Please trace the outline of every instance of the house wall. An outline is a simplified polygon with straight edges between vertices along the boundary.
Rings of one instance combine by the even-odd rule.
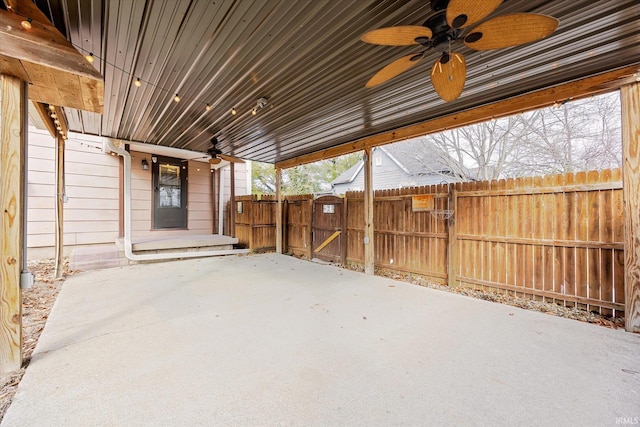
[[[100,149],[95,137],[71,134],[66,142],[65,155],[65,177],[68,202],[64,204],[64,236],[65,254],[69,254],[74,246],[85,245],[113,244],[120,234],[120,156],[104,154]],[[217,233],[217,224],[213,225],[212,174],[209,163],[188,160],[188,230],[152,230],[152,179],[151,169],[143,171],[141,163],[144,157],[151,165],[151,154],[132,152],[132,237],[145,237]],[[27,254],[29,259],[54,257],[55,231],[55,140],[45,131],[29,127],[28,167]],[[247,164],[236,164],[236,195],[248,194]],[[228,202],[230,190],[229,167],[222,169],[225,176],[225,198]],[[228,233],[228,221],[225,214],[225,232]]]
[[[156,237],[178,235],[213,234],[212,182],[211,173],[208,163],[193,161],[184,162],[188,169],[187,220],[188,229],[172,230],[152,230],[152,208],[153,204],[152,181],[152,174],[151,167],[147,170],[142,170],[142,160],[146,159],[151,166],[151,154],[136,152],[131,152],[132,160],[132,237]]]
[[[104,154],[86,141],[75,137],[66,141],[65,160],[66,173],[65,178],[67,201],[64,205],[64,246],[99,244],[114,241],[118,234],[119,226],[119,157]],[[56,195],[55,178],[55,140],[45,131],[30,127],[29,132],[28,161],[27,237],[28,257],[53,256],[53,250],[55,234],[55,199]]]

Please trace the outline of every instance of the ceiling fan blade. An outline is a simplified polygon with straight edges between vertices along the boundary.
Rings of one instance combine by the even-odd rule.
[[[489,20],[479,25],[469,34],[465,37],[464,42],[467,46],[475,50],[486,50],[510,47],[535,41],[545,38],[554,32],[558,26],[559,22],[557,19],[545,15],[526,13],[500,16]]]
[[[229,156],[224,154],[219,154],[216,156],[220,159],[225,160],[232,163],[245,163],[245,161],[236,157]]]
[[[422,56],[421,54],[412,54],[400,58],[392,62],[381,69],[366,83],[365,87],[370,88],[383,83],[391,79],[408,70],[418,63]]]
[[[421,44],[415,40],[418,38],[430,39],[432,36],[432,30],[423,26],[397,26],[378,29],[370,31],[361,36],[361,40],[368,43],[380,45],[395,46],[402,46],[418,44]]]
[[[431,72],[431,79],[433,87],[438,94],[445,102],[449,102],[458,98],[461,94],[464,88],[466,77],[466,63],[463,55],[453,51],[451,54],[445,54],[434,63]]]
[[[450,0],[446,10],[446,16],[448,25],[454,28],[463,28],[471,25],[481,20],[490,14],[499,6],[503,3],[503,0],[484,0],[480,1],[474,0]]]
[[[212,158],[208,160],[211,165],[215,165],[221,163],[222,159],[218,158]]]

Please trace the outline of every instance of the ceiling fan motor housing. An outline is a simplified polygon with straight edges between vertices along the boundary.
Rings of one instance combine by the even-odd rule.
[[[450,0],[431,0],[431,9],[434,11],[438,11],[445,10],[448,5],[449,1]]]
[[[424,43],[420,43],[439,52],[445,52],[449,50],[450,42],[457,40],[460,34],[461,30],[454,29],[447,24],[446,15],[446,11],[440,11],[425,21],[423,25],[431,29],[433,35],[426,45]]]

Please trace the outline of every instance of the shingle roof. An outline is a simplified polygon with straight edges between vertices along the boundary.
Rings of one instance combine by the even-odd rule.
[[[418,138],[404,141],[384,146],[383,150],[387,151],[410,175],[418,175],[447,172],[453,172],[451,167],[440,151],[426,140]]]
[[[349,183],[353,181],[357,175],[364,164],[362,160],[359,160],[358,162],[348,169],[342,173],[331,182],[332,185],[339,184]]]
[[[381,150],[409,175],[427,175],[437,173],[451,174],[455,175],[458,171],[453,169],[443,156],[442,152],[425,140],[417,138],[391,144],[376,148]],[[353,182],[359,172],[363,168],[364,162],[361,160],[345,171],[332,181],[333,185]],[[465,167],[465,174],[469,177],[469,172]]]

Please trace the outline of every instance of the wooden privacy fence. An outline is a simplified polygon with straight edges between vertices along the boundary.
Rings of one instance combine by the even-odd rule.
[[[260,251],[275,250],[276,223],[276,200],[275,196],[269,195],[265,196],[249,195],[237,196],[235,206],[231,206],[231,210],[235,208],[236,234],[239,243],[254,251]]]
[[[624,227],[621,170],[604,171],[480,182],[476,182],[376,191],[374,195],[374,236],[375,266],[394,271],[423,275],[438,283],[505,290],[519,295],[554,301],[611,315],[622,315],[624,310]],[[313,196],[286,197],[283,211],[285,251],[299,256],[313,257]],[[344,198],[344,223],[342,227],[345,263],[360,264],[364,263],[364,208],[362,192],[348,192]],[[243,207],[243,214],[252,215],[260,220],[256,224],[271,231],[247,245],[255,250],[275,247],[275,198],[257,200],[254,196],[251,208]],[[454,211],[448,219],[447,211]]]
[[[453,273],[456,281],[462,284],[487,286],[574,304],[606,314],[624,311],[624,226],[621,170],[604,171],[476,183],[457,184],[452,194],[455,201],[455,226],[452,233]]]

